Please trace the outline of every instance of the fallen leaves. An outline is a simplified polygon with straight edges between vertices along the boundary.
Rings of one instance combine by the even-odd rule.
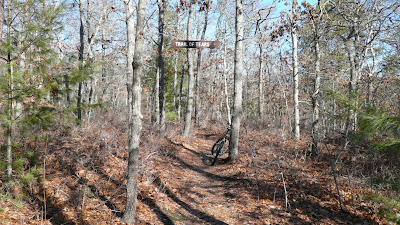
[[[150,128],[146,128],[141,140],[142,146],[139,157],[140,163],[138,179],[139,201],[137,211],[137,224],[162,224],[169,219],[176,224],[213,224],[217,223],[240,224],[342,224],[353,220],[357,221],[385,223],[372,211],[370,203],[362,202],[361,197],[364,190],[360,180],[353,179],[350,186],[345,176],[339,176],[340,192],[345,204],[343,212],[340,209],[329,165],[327,160],[313,161],[306,157],[308,140],[283,142],[279,136],[266,130],[256,131],[247,128],[240,138],[240,158],[234,164],[219,164],[213,167],[209,165],[211,159],[210,148],[224,130],[213,129],[197,129],[194,137],[184,138],[179,135],[172,135],[166,140],[153,135]],[[42,190],[33,194],[38,199],[25,206],[23,210],[16,207],[9,198],[0,200],[0,222],[6,224],[17,224],[23,221],[32,224],[66,222],[81,224],[122,224],[119,217],[124,209],[126,192],[127,142],[126,134],[113,127],[108,127],[96,131],[80,130],[59,137],[54,133],[55,144],[51,144],[47,158],[46,192],[48,204],[48,210],[52,211],[44,222],[40,215],[44,210],[40,203],[44,201]],[[63,215],[57,220],[51,219],[56,214]],[[286,196],[281,175],[285,177]],[[289,203],[288,208],[284,207],[287,196]],[[343,160],[351,158],[344,155]]]

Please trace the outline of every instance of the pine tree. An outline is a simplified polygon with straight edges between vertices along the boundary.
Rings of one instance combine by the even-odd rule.
[[[0,86],[0,115],[2,127],[6,129],[6,136],[7,141],[6,145],[7,173],[8,180],[12,179],[13,170],[12,166],[13,160],[13,139],[17,136],[16,130],[22,131],[18,134],[23,134],[35,127],[45,129],[51,126],[53,122],[52,113],[54,108],[51,103],[51,99],[57,96],[58,83],[59,77],[52,69],[55,65],[55,57],[51,45],[54,39],[54,33],[61,29],[60,20],[63,10],[63,5],[47,5],[43,1],[35,0],[25,2],[17,1],[9,1],[5,6],[5,37],[1,46],[1,54],[5,55],[6,63],[1,65]]]

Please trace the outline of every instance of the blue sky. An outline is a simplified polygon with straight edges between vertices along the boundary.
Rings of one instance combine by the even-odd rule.
[[[287,6],[284,4],[287,2],[292,3],[292,0],[280,0],[282,1],[276,0],[265,0],[261,1],[263,2],[270,5],[271,5],[274,1],[277,7],[277,12],[279,12],[283,10],[288,10],[291,6],[291,4]],[[317,0],[305,0],[312,5],[316,5],[317,4]],[[300,5],[304,0],[297,0]]]

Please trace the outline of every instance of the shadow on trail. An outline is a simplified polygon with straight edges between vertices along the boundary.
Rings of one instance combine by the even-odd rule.
[[[161,180],[157,177],[154,182],[157,185],[164,188],[164,190],[168,197],[169,197],[191,214],[206,222],[210,224],[221,225],[226,225],[228,224],[215,218],[203,212],[193,208],[191,206],[180,199],[166,186],[164,184]]]
[[[55,205],[51,203],[51,199],[47,198],[46,201],[46,218],[49,219],[52,224],[60,224],[71,225],[75,225],[76,223],[67,219],[62,212],[60,208]],[[30,194],[29,196],[36,202],[40,208],[44,209],[44,201],[35,196]],[[43,195],[43,191],[42,187],[38,195]],[[27,190],[26,193],[30,193]]]
[[[122,218],[123,212],[118,209],[116,205],[112,201],[112,195],[110,199],[103,195],[99,194],[100,192],[97,187],[93,184],[88,183],[84,178],[79,178],[79,183],[88,187],[97,199],[101,200],[110,210],[116,217]],[[159,219],[164,225],[174,225],[174,223],[167,214],[164,213],[154,200],[140,193],[138,193],[137,199],[141,201],[150,207]],[[85,166],[87,169],[97,173],[105,180],[107,180],[119,187],[123,181],[118,181],[97,170],[89,168],[90,167]],[[60,157],[58,160],[65,164],[66,169],[70,175],[75,175],[76,171],[72,165],[67,165]],[[65,222],[61,224],[76,224],[72,222],[71,223]],[[58,213],[61,215],[62,217],[62,213]],[[62,221],[64,220],[56,219]],[[60,223],[56,223],[54,224],[58,224]]]
[[[159,220],[165,225],[174,225],[174,223],[167,214],[165,214],[152,198],[147,197],[144,195],[140,193],[138,193],[137,199],[141,201],[150,207],[156,215]],[[96,171],[103,179],[108,180],[117,186],[121,185],[121,182],[119,182],[111,177],[110,177],[103,173],[98,171]]]
[[[202,152],[200,152],[200,153],[189,148],[188,148],[182,144],[181,143],[177,143],[166,137],[165,139],[171,144],[177,146],[179,146],[190,152],[195,155],[201,158],[203,164],[209,166],[211,165],[215,157],[216,156],[209,156],[206,154]],[[223,161],[224,163],[225,161],[226,160],[219,158],[217,162]],[[211,147],[210,149],[206,149],[209,150],[211,153]]]
[[[314,196],[321,200],[328,200],[332,201],[334,194],[326,190],[316,189],[317,193],[310,189],[314,184],[304,179],[300,178],[303,185],[297,186],[293,183],[288,187],[289,201],[290,205],[289,209],[284,208],[285,196],[282,183],[279,178],[272,180],[260,180],[234,177],[237,175],[229,176],[223,176],[211,173],[198,166],[192,165],[175,155],[173,150],[166,156],[179,163],[182,167],[187,168],[213,180],[223,182],[223,188],[227,191],[224,194],[226,198],[233,198],[245,205],[248,199],[240,199],[240,193],[249,193],[255,199],[267,199],[272,200],[282,207],[270,210],[271,214],[283,218],[287,218],[291,224],[314,224],[329,219],[340,224],[351,224],[355,223],[370,224],[376,224],[373,220],[366,217],[360,217],[348,211],[338,209],[336,205],[322,205],[317,201],[312,201],[308,199],[297,199],[293,201],[300,192],[308,196]],[[210,158],[203,153],[190,149],[179,143],[175,143],[171,140],[167,139],[173,145],[182,147],[184,150],[188,151],[201,158]],[[167,188],[167,195],[179,204],[190,209],[190,206],[179,199]],[[248,222],[263,215],[256,211],[246,212]],[[307,221],[299,216],[299,211],[303,214],[311,218],[311,222]],[[318,196],[325,196],[331,195],[331,199],[318,198]],[[158,178],[158,184],[163,185]]]
[[[145,198],[142,194],[138,194],[138,199],[140,200],[151,208],[155,213],[161,222],[165,225],[174,225],[174,223],[169,217],[169,216],[164,213],[157,205],[153,199],[146,197]]]
[[[167,137],[164,138],[171,144],[175,146],[179,146],[190,152],[195,155],[202,159],[203,164],[206,165],[211,165],[211,163],[214,158],[207,155],[202,152],[200,152],[200,153],[189,148],[188,148],[181,143],[177,143]]]

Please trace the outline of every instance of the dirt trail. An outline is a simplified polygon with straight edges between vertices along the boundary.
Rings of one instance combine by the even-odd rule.
[[[252,213],[242,210],[247,209],[247,203],[251,199],[239,190],[250,184],[246,179],[239,179],[221,174],[217,174],[223,170],[227,170],[226,165],[217,165],[213,167],[210,166],[212,159],[209,150],[213,143],[211,140],[206,140],[198,138],[183,139],[179,140],[169,140],[170,147],[175,147],[173,154],[168,156],[171,160],[175,168],[172,168],[171,177],[166,174],[157,182],[161,183],[163,179],[169,182],[169,187],[165,186],[167,195],[177,203],[184,211],[180,211],[181,217],[177,222],[184,224],[245,224],[247,221],[245,214]]]
[[[195,129],[192,137],[184,138],[178,135],[160,139],[151,133],[151,129],[145,129],[141,142],[138,191],[137,224],[182,224],[186,225],[209,224],[216,225],[233,224],[376,224],[377,218],[370,203],[361,201],[364,190],[360,180],[353,178],[349,185],[344,160],[336,172],[344,209],[340,208],[336,189],[329,164],[329,154],[322,151],[319,161],[312,161],[306,154],[309,148],[303,143],[283,142],[277,135],[266,130],[243,129],[239,143],[240,157],[234,164],[226,164],[220,159],[215,166],[210,166],[213,159],[210,149],[214,142],[223,134],[224,130]],[[50,143],[47,158],[46,201],[41,186],[30,190],[32,202],[29,206],[31,211],[4,206],[7,202],[3,202],[1,207],[7,209],[7,215],[18,215],[18,219],[7,217],[3,220],[4,224],[25,224],[25,220],[32,224],[123,224],[120,219],[124,210],[126,195],[126,183],[127,141],[125,133],[111,127],[67,135],[54,135],[55,139]],[[43,220],[43,207],[45,200],[48,208],[45,222]],[[0,216],[4,216],[5,211]]]
[[[260,165],[251,167],[250,161],[255,165],[258,154],[263,160],[268,157],[267,150],[271,150],[271,143],[263,147],[264,157],[257,151],[249,156],[248,152],[244,152],[243,159],[234,164],[223,164],[222,159],[214,167],[210,166],[212,159],[210,148],[218,138],[217,134],[210,134],[203,130],[198,130],[196,137],[188,138],[177,137],[169,138],[161,145],[161,149],[167,152],[165,158],[158,161],[161,170],[154,182],[167,197],[157,203],[169,219],[169,224],[318,224],[375,224],[371,219],[356,214],[365,213],[366,209],[354,209],[355,213],[340,209],[332,188],[330,193],[323,189],[327,183],[321,184],[327,176],[321,176],[313,185],[294,179],[300,178],[298,174],[286,174],[285,188],[282,181],[283,174],[271,168],[264,168]],[[260,147],[255,145],[262,143],[261,137],[249,137],[245,139],[254,143],[246,148],[242,146],[243,150]],[[333,186],[328,184],[328,188]],[[315,187],[316,192],[312,192]]]

